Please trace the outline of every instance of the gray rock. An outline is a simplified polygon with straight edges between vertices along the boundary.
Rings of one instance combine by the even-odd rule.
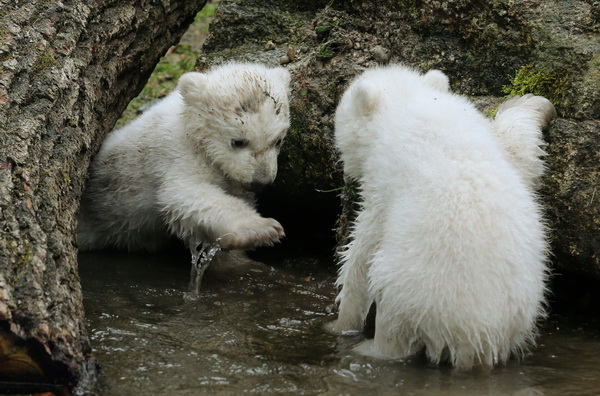
[[[371,52],[375,60],[380,63],[387,63],[389,60],[390,56],[390,52],[388,49],[378,45],[371,49]],[[360,49],[360,47],[356,48],[356,44],[354,49]]]
[[[202,65],[219,63],[229,58],[263,61],[279,65],[279,59],[263,55],[264,48],[257,49],[255,42],[269,40],[308,50],[300,58],[286,66],[293,74],[292,125],[280,157],[280,171],[272,194],[286,199],[287,206],[304,218],[319,216],[315,211],[323,207],[334,211],[339,208],[338,193],[314,193],[344,187],[343,177],[333,145],[333,117],[338,100],[351,79],[363,70],[382,62],[402,62],[424,71],[435,67],[449,75],[453,91],[473,97],[486,113],[491,113],[505,94],[503,88],[509,85],[514,92],[532,92],[552,98],[561,118],[554,122],[547,133],[548,169],[541,197],[547,209],[549,224],[552,230],[553,264],[558,267],[592,275],[600,280],[600,232],[598,159],[600,104],[600,31],[598,3],[580,0],[565,2],[515,2],[511,0],[496,0],[481,8],[474,0],[424,0],[420,2],[333,2],[329,8],[323,2],[308,4],[302,0],[270,1],[246,0],[241,2],[223,2],[216,20],[211,26],[211,37],[202,58]],[[352,212],[352,187],[343,191],[344,214],[338,219],[338,240],[343,241],[347,224]],[[315,242],[315,233],[326,234],[334,226],[320,216],[321,229],[305,233]],[[319,51],[326,47],[332,56],[319,57]],[[517,74],[521,69],[533,72]]]

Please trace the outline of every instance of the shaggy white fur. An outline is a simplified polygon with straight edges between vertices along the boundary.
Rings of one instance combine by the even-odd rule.
[[[201,241],[212,243],[219,237],[222,249],[248,249],[277,242],[284,234],[282,226],[274,219],[262,217],[255,211],[252,192],[273,181],[277,171],[277,156],[289,125],[289,108],[288,101],[290,74],[283,68],[270,69],[258,64],[231,63],[214,69],[207,73],[186,73],[181,77],[176,90],[126,126],[109,134],[95,158],[90,170],[90,177],[83,196],[79,218],[78,240],[81,251],[109,247],[154,250],[160,247],[171,235],[175,235],[191,247]]]
[[[540,176],[544,173],[544,164],[541,158],[546,154],[542,149],[545,144],[542,137],[542,129],[546,127],[551,120],[557,116],[554,106],[545,98],[528,94],[523,96],[509,99],[498,108],[493,125],[501,144],[509,154],[509,160],[521,174],[526,182],[533,187],[537,187]]]
[[[534,342],[537,320],[544,316],[545,283],[548,275],[546,231],[533,186],[543,169],[540,131],[555,114],[553,105],[544,98],[529,96],[511,100],[501,107],[495,121],[488,120],[467,100],[448,91],[448,78],[437,69],[422,75],[407,67],[395,65],[367,70],[352,83],[342,97],[335,118],[335,134],[346,177],[359,182],[362,207],[353,226],[352,240],[341,253],[341,266],[337,283],[341,288],[339,296],[339,318],[328,327],[338,334],[362,331],[370,305],[376,304],[375,336],[356,349],[373,355],[397,358],[413,355],[424,348],[431,362],[448,361],[459,369],[469,369],[477,366],[490,367],[507,361],[511,355],[519,356]]]

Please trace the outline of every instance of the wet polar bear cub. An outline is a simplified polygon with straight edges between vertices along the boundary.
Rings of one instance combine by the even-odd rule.
[[[336,144],[341,153],[346,177],[360,182],[361,209],[353,226],[352,241],[341,254],[339,309],[339,317],[329,328],[339,334],[362,330],[371,304],[376,303],[375,336],[357,347],[360,352],[399,359],[415,354],[424,348],[428,359],[433,362],[447,361],[459,369],[469,369],[476,366],[491,367],[525,351],[534,341],[536,322],[544,313],[547,243],[541,213],[533,189],[543,170],[541,130],[555,114],[553,105],[544,98],[528,96],[512,100],[501,108],[495,121],[489,121],[466,99],[448,92],[448,79],[441,71],[431,71],[424,75],[405,67],[396,65],[368,70],[353,82],[342,97],[335,119]]]
[[[270,69],[258,64],[231,63],[214,69],[207,73],[186,73],[180,79],[176,90],[131,123],[109,134],[95,158],[90,170],[90,177],[83,195],[79,220],[78,238],[81,251],[108,247],[125,248],[131,250],[156,250],[173,234],[192,248],[201,241],[213,243],[219,238],[222,249],[247,249],[276,243],[284,234],[282,226],[274,219],[261,217],[253,207],[253,191],[273,181],[277,171],[277,156],[289,125],[288,95],[290,75],[283,67]]]

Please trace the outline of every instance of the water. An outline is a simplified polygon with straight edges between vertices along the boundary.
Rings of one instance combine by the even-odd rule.
[[[213,244],[205,244],[201,242],[194,244],[195,247],[190,248],[191,258],[191,268],[189,290],[189,292],[183,296],[189,300],[196,300],[200,298],[200,288],[204,274],[210,265],[213,258],[221,249],[219,243],[220,239],[219,239]]]
[[[337,337],[323,331],[323,325],[334,319],[335,273],[320,268],[312,259],[300,259],[228,277],[205,276],[196,300],[186,300],[190,273],[186,256],[146,256],[103,254],[81,254],[80,265],[89,330],[95,355],[102,365],[103,395],[153,394],[170,395],[231,394],[252,393],[256,394],[347,395],[386,395],[391,394],[414,395],[600,395],[600,334],[597,323],[587,323],[565,317],[552,316],[542,327],[538,348],[521,363],[514,362],[486,373],[456,373],[447,367],[432,367],[420,358],[404,361],[381,361],[353,354],[351,350],[361,337]]]

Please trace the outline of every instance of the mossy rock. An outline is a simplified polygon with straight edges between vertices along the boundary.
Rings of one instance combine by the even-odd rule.
[[[530,92],[546,96],[553,100],[562,119],[553,124],[548,134],[549,170],[543,195],[553,232],[555,266],[593,274],[600,280],[599,248],[596,241],[600,240],[597,209],[590,207],[589,186],[598,186],[597,174],[589,170],[599,163],[581,141],[594,148],[600,145],[596,120],[600,117],[600,66],[599,7],[597,2],[575,0],[568,2],[517,2],[510,0],[493,0],[484,4],[474,0],[445,1],[441,0],[327,1],[309,6],[306,1],[223,0],[210,30],[210,37],[198,64],[201,68],[231,60],[253,60],[276,66],[291,46],[297,55],[294,62],[285,64],[292,74],[292,125],[280,157],[280,169],[274,189],[263,197],[262,209],[281,217],[285,227],[285,216],[319,219],[297,232],[305,235],[305,245],[313,243],[316,235],[331,234],[342,206],[346,209],[337,224],[345,229],[351,220],[352,204],[346,194],[319,192],[343,187],[344,183],[333,142],[334,116],[336,105],[349,82],[364,69],[383,63],[402,62],[423,71],[434,68],[444,71],[450,78],[452,89],[479,102],[481,97],[492,98],[482,109],[487,115],[508,93],[518,94]],[[275,44],[275,49],[266,49],[268,40]],[[336,240],[343,240],[345,231],[341,230]],[[333,216],[323,213],[334,210]]]

